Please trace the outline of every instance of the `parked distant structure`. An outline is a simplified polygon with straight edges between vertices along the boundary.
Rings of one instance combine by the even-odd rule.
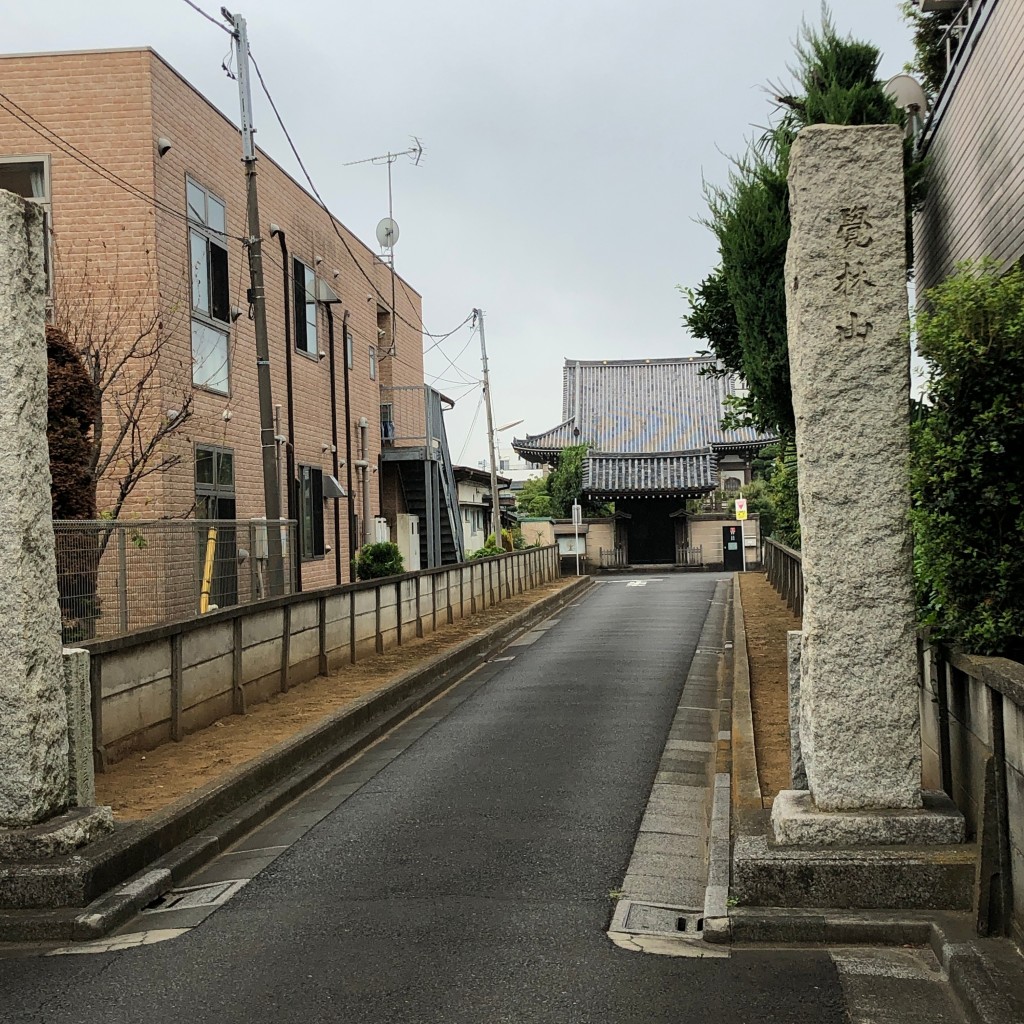
[[[471,553],[485,546],[487,538],[491,533],[491,480],[489,470],[455,465],[454,474],[458,488],[458,499],[466,552]],[[505,495],[512,482],[507,475],[498,475],[499,496]],[[514,506],[514,498],[500,498],[502,505]]]
[[[928,162],[928,189],[924,206],[915,218],[915,277],[918,297],[948,276],[960,260],[993,257],[1010,266],[1024,257],[1024,165],[1019,157],[1024,148],[1024,69],[1024,0],[968,0],[959,10],[938,49],[947,69],[925,125],[920,147]],[[937,0],[922,0],[923,11],[949,9],[951,5]]]
[[[586,443],[590,449],[583,468],[583,495],[589,499],[614,502],[616,512],[628,515],[628,557],[631,564],[678,562],[679,551],[691,545],[685,510],[686,501],[720,490],[736,492],[751,479],[751,463],[756,451],[775,440],[750,428],[722,429],[728,398],[742,393],[741,381],[732,376],[717,376],[715,360],[705,357],[609,361],[566,360],[563,371],[563,421],[549,430],[513,441],[513,447],[527,462],[553,464],[564,447]]]

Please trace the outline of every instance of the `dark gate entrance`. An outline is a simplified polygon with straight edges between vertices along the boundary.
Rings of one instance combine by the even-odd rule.
[[[733,526],[723,526],[723,557],[725,571],[744,571],[744,558],[742,528],[738,525]]]
[[[680,500],[661,500],[651,499],[634,501],[615,500],[616,510],[626,513],[631,517],[628,521],[628,551],[630,563],[635,565],[650,564],[675,564],[675,521],[670,515],[680,507]]]

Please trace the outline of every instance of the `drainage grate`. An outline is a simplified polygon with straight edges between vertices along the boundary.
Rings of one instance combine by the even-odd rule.
[[[248,879],[232,880],[170,890],[149,904],[144,911],[149,913],[173,910],[192,909],[216,905],[225,902],[247,883]]]
[[[703,931],[704,921],[702,910],[636,902],[631,902],[621,930],[634,934],[638,933],[668,935],[683,935],[691,937],[699,937]]]

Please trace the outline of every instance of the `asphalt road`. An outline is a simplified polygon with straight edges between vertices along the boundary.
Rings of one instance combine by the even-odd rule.
[[[672,716],[716,584],[710,575],[677,575],[639,587],[602,582],[532,644],[511,648],[514,660],[486,667],[483,684],[373,773],[343,803],[200,926],[172,941],[118,953],[0,960],[0,1022],[176,1024],[275,1024],[431,1022],[633,1022],[836,1023],[846,1020],[837,972],[826,952],[737,952],[727,960],[674,959],[619,950],[605,936],[612,909],[610,894],[621,882]]]

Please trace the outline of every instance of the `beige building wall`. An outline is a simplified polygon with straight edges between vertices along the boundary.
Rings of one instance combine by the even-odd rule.
[[[723,527],[740,525],[737,520],[722,518],[689,517],[688,522],[689,546],[702,548],[703,564],[718,564],[724,562],[723,545]],[[751,565],[760,562],[760,533],[759,518],[755,515],[744,522],[744,546],[747,565]]]
[[[1024,161],[1019,157],[1024,148],[1024,45],[1024,0],[988,0],[961,50],[962,65],[956,64],[937,100],[925,154],[929,162],[927,200],[915,219],[915,275],[918,297],[952,273],[958,261],[989,256],[1010,264],[1024,257]]]
[[[540,545],[545,546],[553,544],[555,539],[553,522],[547,518],[543,520],[527,520],[520,523],[524,542],[527,546]]]
[[[62,278],[72,287],[87,276],[118,280],[120,292],[134,297],[142,309],[158,309],[169,340],[162,372],[160,411],[180,406],[181,392],[191,390],[190,278],[185,193],[187,177],[225,203],[229,301],[243,311],[229,332],[229,395],[196,390],[193,417],[165,444],[164,457],[178,460],[173,468],[146,479],[126,507],[127,514],[145,518],[189,515],[195,500],[194,453],[197,443],[229,448],[234,452],[237,518],[261,517],[264,510],[254,327],[248,315],[245,186],[238,129],[150,49],[0,58],[0,89],[63,138],[155,200],[161,208],[134,197],[0,110],[0,157],[40,154],[49,159],[54,233]],[[340,239],[318,203],[262,151],[257,165],[273,399],[280,408],[279,433],[288,435],[283,261],[278,240],[269,236],[272,222],[284,229],[290,256],[312,266],[343,301],[334,307],[338,434],[331,433],[330,360],[310,357],[292,347],[295,463],[333,472],[331,445],[337,446],[341,484],[345,484],[346,429],[351,437],[353,461],[359,458],[359,418],[368,419],[370,513],[379,514],[380,380],[404,386],[424,383],[421,337],[421,296],[401,278],[396,289],[397,339],[395,356],[388,356],[378,335],[378,312],[391,296],[390,269],[338,221]],[[335,582],[334,551],[302,564],[304,588]],[[346,310],[353,343],[353,364],[350,374],[351,416],[346,425],[344,402],[345,337],[342,322]],[[348,579],[348,517],[345,499],[340,499],[343,579]],[[324,502],[325,543],[335,549],[334,501]],[[318,348],[328,353],[327,316],[318,311]],[[284,446],[280,446],[281,510],[286,511]],[[99,508],[110,506],[112,480],[100,486]],[[353,469],[355,511],[363,508],[358,474]],[[170,138],[172,149],[160,157],[155,140]],[[370,346],[376,350],[376,379],[371,378]]]

